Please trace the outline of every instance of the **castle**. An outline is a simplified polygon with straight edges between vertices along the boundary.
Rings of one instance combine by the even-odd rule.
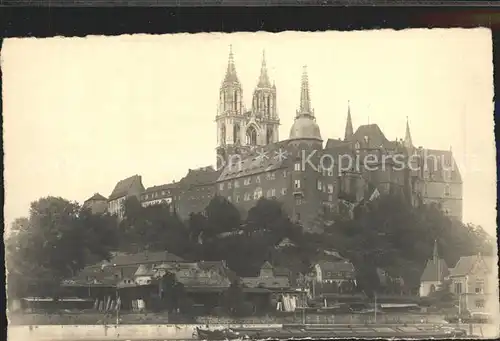
[[[138,197],[144,206],[162,201],[169,203],[182,219],[188,219],[190,212],[201,212],[215,195],[223,196],[240,210],[243,216],[262,197],[278,199],[290,217],[311,232],[322,232],[317,223],[319,217],[345,209],[349,210],[360,201],[372,199],[381,193],[399,193],[414,205],[438,203],[446,215],[462,220],[462,183],[460,174],[451,150],[439,150],[416,147],[413,143],[408,121],[406,126],[405,139],[392,141],[387,139],[377,124],[360,125],[354,132],[350,109],[348,105],[344,138],[337,139],[329,138],[324,143],[310,97],[309,81],[306,67],[304,67],[301,83],[300,104],[295,114],[295,118],[287,140],[279,140],[280,119],[277,110],[277,88],[269,78],[264,54],[257,85],[253,92],[251,108],[247,110],[244,104],[243,90],[237,74],[233,53],[230,49],[226,74],[222,82],[216,119],[217,145],[216,150],[217,168],[207,167],[190,171],[180,182],[144,189],[141,177],[137,175],[119,182],[107,201],[109,212],[121,216],[123,199],[132,195]]]

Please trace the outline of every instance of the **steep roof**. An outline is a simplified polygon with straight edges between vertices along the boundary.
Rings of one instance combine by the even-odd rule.
[[[283,167],[287,161],[288,152],[286,150],[289,141],[285,140],[257,148],[254,152],[243,158],[239,164],[227,165],[222,171],[217,181],[222,181],[260,173],[267,171],[275,170]],[[283,157],[278,157],[280,152]]]
[[[447,265],[444,259],[435,260],[431,259],[427,261],[427,263],[421,276],[421,282],[428,281],[442,281],[449,274],[449,270]]]
[[[424,148],[418,152],[424,159],[426,163],[431,179],[437,181],[446,181],[457,182],[461,183],[462,181],[460,172],[453,156],[452,151],[448,150],[426,149]],[[450,175],[451,175],[451,179],[445,179],[443,170],[453,170]]]
[[[221,170],[215,170],[212,166],[209,166],[196,169],[189,169],[187,175],[179,181],[180,185],[187,187],[205,185],[209,185],[215,183],[220,174]]]
[[[460,258],[455,267],[450,270],[450,276],[457,277],[468,275],[472,272],[475,265],[481,262],[489,271],[491,271],[491,267],[497,265],[493,263],[493,257],[485,257],[478,255],[472,256],[465,256]]]
[[[325,149],[328,149],[336,147],[340,145],[346,144],[346,142],[345,142],[340,139],[328,139],[326,145],[325,144]]]
[[[109,197],[109,200],[112,200],[129,195],[130,190],[132,190],[134,186],[138,186],[138,187],[142,193],[144,191],[144,187],[142,183],[142,177],[139,175],[135,175],[120,181],[117,183],[114,189]]]
[[[108,199],[100,194],[99,193],[95,193],[95,194],[86,200],[85,201],[85,202],[94,201],[107,201]]]
[[[381,147],[390,149],[395,148],[395,143],[388,140],[385,136],[380,128],[377,124],[360,125],[357,130],[349,140],[359,142],[362,147],[367,148],[379,148]]]

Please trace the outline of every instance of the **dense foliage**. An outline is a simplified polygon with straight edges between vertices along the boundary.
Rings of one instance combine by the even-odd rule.
[[[324,234],[304,234],[301,227],[290,221],[280,202],[261,198],[245,217],[225,198],[215,197],[203,213],[194,213],[183,223],[169,205],[142,206],[136,198],[130,198],[124,203],[125,218],[119,223],[110,215],[95,215],[83,209],[77,204],[61,198],[52,197],[44,198],[32,203],[29,216],[15,221],[6,242],[9,295],[42,295],[56,287],[60,279],[70,277],[83,267],[109,257],[110,251],[167,250],[188,260],[226,260],[230,268],[239,276],[256,276],[265,260],[276,266],[289,268],[292,273],[308,274],[313,264],[324,257],[323,250],[337,250],[354,264],[359,287],[368,294],[383,289],[376,268],[384,269],[393,277],[401,277],[407,289],[416,288],[426,262],[432,255],[434,241],[437,240],[440,254],[452,268],[460,257],[481,252],[486,255],[494,252],[494,239],[479,226],[467,225],[445,217],[437,207],[431,206],[412,207],[396,196],[382,196],[375,201],[361,205],[356,209],[353,220],[340,217],[318,217],[317,223],[323,226]],[[287,236],[296,246],[281,249],[276,247]],[[168,303],[177,308],[179,304]]]
[[[8,293],[15,296],[26,295],[49,295],[53,293],[61,279],[66,278],[73,275],[87,264],[96,260],[108,258],[110,250],[115,247],[116,235],[116,223],[114,218],[107,215],[95,216],[83,209],[76,203],[58,197],[48,197],[39,199],[31,204],[29,217],[17,219],[14,223],[9,235],[6,239],[6,250]]]

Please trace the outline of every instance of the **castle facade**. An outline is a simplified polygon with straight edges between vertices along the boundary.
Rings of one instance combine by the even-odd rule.
[[[233,51],[230,50],[227,70],[220,87],[218,109],[215,117],[217,140],[216,152],[217,168],[207,167],[189,171],[185,178],[174,184],[168,184],[168,192],[161,186],[151,187],[138,197],[145,205],[151,202],[151,195],[157,200],[164,200],[172,205],[183,219],[187,219],[190,213],[201,212],[215,195],[223,196],[240,210],[243,216],[263,197],[275,199],[283,203],[284,208],[291,218],[299,223],[309,232],[321,232],[319,218],[345,210],[352,211],[352,207],[364,200],[373,200],[376,196],[386,193],[398,193],[414,205],[436,203],[447,215],[462,220],[462,180],[451,150],[426,149],[413,144],[408,121],[404,140],[388,140],[377,124],[361,125],[354,131],[349,105],[347,109],[345,132],[343,138],[323,140],[310,97],[309,78],[305,66],[301,80],[301,89],[298,108],[287,139],[279,140],[280,121],[277,108],[277,90],[275,84],[270,82],[264,54],[258,81],[252,95],[251,108],[245,108],[243,90],[237,74]],[[157,195],[153,193],[156,188],[163,194]]]

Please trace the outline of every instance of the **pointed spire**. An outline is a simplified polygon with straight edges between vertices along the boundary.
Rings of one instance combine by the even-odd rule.
[[[406,129],[405,137],[404,141],[404,145],[406,148],[410,148],[414,146],[413,145],[410,130],[408,118],[407,116]]]
[[[437,240],[435,240],[434,243],[433,256],[433,260],[434,262],[438,262],[439,259],[438,250]]]
[[[303,71],[301,83],[301,88],[300,107],[298,111],[297,112],[297,116],[306,115],[314,116],[314,112],[311,108],[311,103],[309,90],[309,86],[307,70],[307,66],[303,66]]]
[[[239,83],[239,81],[236,73],[236,69],[234,61],[234,57],[232,49],[232,45],[230,45],[230,49],[229,53],[228,64],[226,74],[224,79],[224,83]]]
[[[267,69],[265,54],[265,49],[263,52],[262,60],[261,71],[258,84],[257,87],[260,88],[270,88],[271,86],[271,84],[268,76]]]
[[[348,109],[346,125],[345,131],[345,135],[344,140],[349,140],[353,135],[353,130],[351,114],[350,109],[350,101],[348,101]]]

